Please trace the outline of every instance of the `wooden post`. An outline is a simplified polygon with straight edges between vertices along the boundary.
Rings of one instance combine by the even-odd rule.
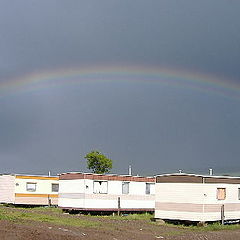
[[[48,206],[50,207],[51,206],[51,202],[50,195],[48,195]]]
[[[121,209],[120,202],[120,197],[118,197],[118,216],[120,216],[120,207]]]
[[[221,208],[221,224],[224,225],[224,218],[225,220],[224,211],[224,205],[222,205]]]

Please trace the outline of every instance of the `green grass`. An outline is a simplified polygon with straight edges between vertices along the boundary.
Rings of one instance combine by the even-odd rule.
[[[238,224],[226,225],[222,225],[219,223],[211,223],[204,227],[196,227],[198,226],[189,227],[192,229],[204,231],[213,231],[228,230],[240,229],[240,225]]]
[[[24,221],[33,221],[49,223],[60,225],[68,226],[83,227],[97,227],[101,225],[101,223],[79,218],[67,217],[54,215],[50,215],[39,213],[39,211],[28,211],[24,212],[20,211],[14,211],[10,209],[2,208],[0,208],[0,220],[5,220],[21,222]]]
[[[0,211],[0,220],[3,220],[14,221],[18,219],[14,216],[8,214],[2,211]]]
[[[175,227],[179,229],[183,229],[195,231],[216,231],[227,230],[231,230],[240,229],[240,224],[224,225],[223,225],[218,222],[214,222],[216,223],[210,223],[205,226],[200,226],[192,225],[186,226],[188,225],[179,225],[181,224],[176,225],[169,223],[165,224],[170,227]]]
[[[153,228],[157,227],[158,223],[150,221],[153,215],[148,213],[140,214],[128,214],[120,216],[114,215],[116,216],[76,216],[66,215],[62,214],[62,210],[54,207],[46,207],[26,208],[4,207],[0,207],[0,220],[4,220],[24,223],[35,222],[40,222],[52,224],[65,226],[84,227],[95,227],[112,228],[116,227],[114,221],[143,221],[147,224],[151,224]],[[199,227],[195,225],[188,226],[184,225],[176,225],[167,223],[163,225],[169,228],[168,234],[171,235],[179,234],[188,231],[194,231],[198,232],[205,231],[212,231],[231,230],[240,229],[240,224],[226,225],[222,225],[219,223],[215,223],[209,224],[203,227]],[[173,229],[175,227],[176,231]]]
[[[53,206],[49,207],[47,206],[43,206],[37,207],[39,206],[33,207],[25,207],[9,204],[0,204],[0,210],[1,208],[10,209],[15,209],[26,210],[30,210],[38,212],[41,211],[45,212],[49,212],[62,213],[62,210],[60,208]]]

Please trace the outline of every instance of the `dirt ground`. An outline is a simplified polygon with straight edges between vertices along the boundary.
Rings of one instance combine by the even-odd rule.
[[[192,230],[174,226],[153,224],[145,220],[118,220],[106,218],[97,218],[89,216],[67,215],[61,213],[58,217],[71,218],[80,218],[103,223],[100,227],[75,227],[65,226],[36,221],[20,221],[20,222],[5,220],[0,220],[0,239],[3,240],[45,240],[75,240],[80,239],[95,240],[99,239],[110,240],[151,240],[155,239],[178,240],[218,240],[222,239],[233,240],[240,239],[240,229],[234,230],[208,231],[210,232],[202,231],[192,231]]]

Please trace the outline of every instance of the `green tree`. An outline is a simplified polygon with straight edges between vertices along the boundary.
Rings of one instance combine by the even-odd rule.
[[[107,157],[100,152],[96,150],[95,150],[93,151],[92,151],[87,154],[86,154],[85,158],[87,161],[87,165],[88,169],[92,170],[93,174],[94,173],[100,174],[109,173],[112,168],[112,160],[107,158]]]

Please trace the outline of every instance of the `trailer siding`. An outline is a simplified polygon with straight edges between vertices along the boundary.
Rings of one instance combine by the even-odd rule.
[[[100,175],[88,174],[80,174],[64,174],[60,176],[59,186],[59,207],[69,209],[79,209],[83,210],[90,211],[94,209],[96,210],[117,211],[119,204],[120,199],[120,209],[138,210],[140,209],[144,211],[154,211],[155,202],[155,191],[154,178],[133,177]],[[103,181],[104,186],[106,186],[107,191],[102,193],[96,192],[95,185],[97,181]],[[122,190],[123,186],[123,183],[129,184],[129,194],[123,194]],[[151,187],[150,194],[146,194],[146,183],[152,183]],[[143,179],[148,180],[144,183]],[[135,179],[132,182],[131,179]]]
[[[14,203],[14,199],[15,183],[15,177],[10,175],[1,175],[0,178],[0,203]]]
[[[57,205],[58,203],[58,192],[56,192],[52,188],[52,184],[58,184],[58,177],[39,176],[27,175],[6,174],[2,174],[0,177],[0,202],[5,203],[33,205],[50,205],[48,204]]]
[[[155,212],[155,218],[179,220],[202,221],[216,221],[221,220],[221,207],[224,206],[224,210],[225,220],[240,219],[240,199],[239,192],[240,186],[238,178],[216,177],[194,176],[190,175],[188,180],[188,176],[174,176],[169,175],[157,177],[156,189]],[[217,197],[217,192],[219,188],[226,190],[226,198],[220,201]],[[202,179],[202,182],[197,180]]]
[[[52,184],[57,184],[59,183],[56,177],[34,176],[26,176],[22,175],[24,176],[16,176],[15,181],[16,188],[15,189],[15,204],[39,205],[57,205],[58,203],[58,192],[52,192]],[[36,190],[34,191],[28,191],[27,189],[27,185],[28,183],[32,184],[36,184]]]

